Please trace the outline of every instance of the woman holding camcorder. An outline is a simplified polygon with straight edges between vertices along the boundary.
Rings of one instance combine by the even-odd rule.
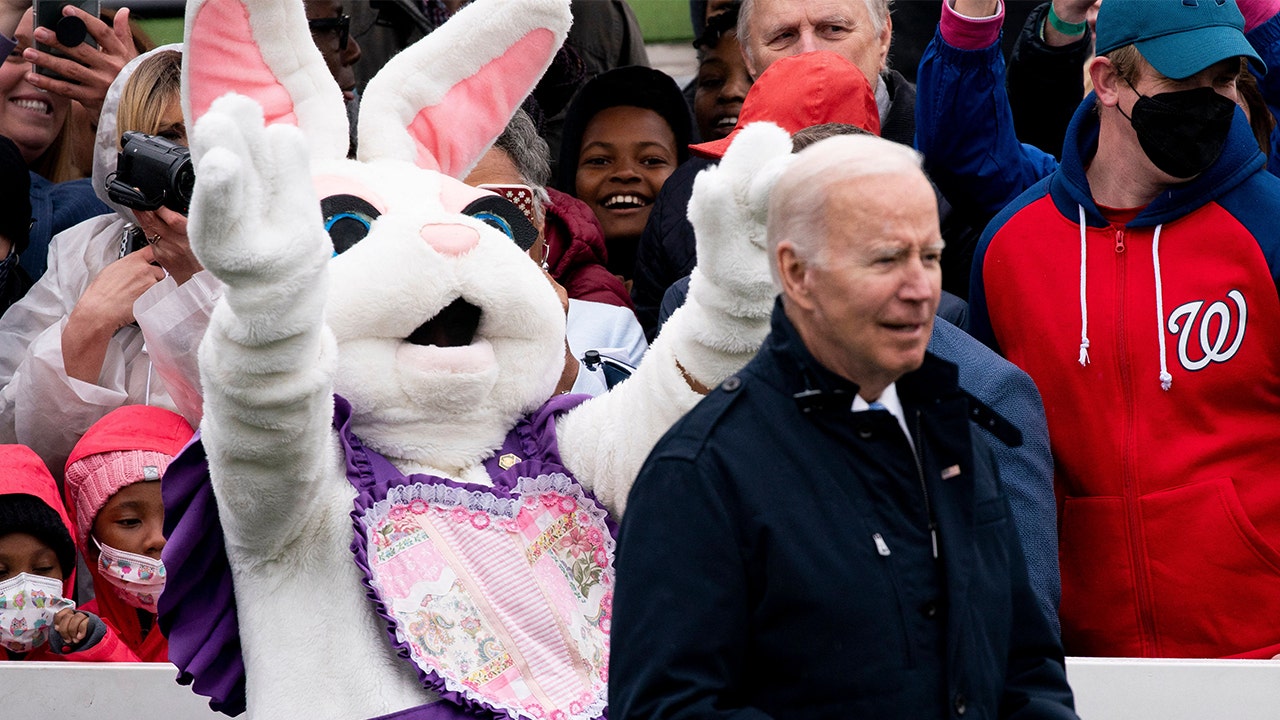
[[[187,144],[179,92],[181,54],[172,46],[143,55],[124,68],[108,92],[97,134],[93,179],[94,190],[117,212],[89,220],[55,237],[48,271],[29,293],[0,319],[0,354],[13,369],[11,378],[0,368],[0,442],[20,442],[33,448],[50,467],[61,468],[77,440],[96,421],[122,404],[149,404],[178,411],[194,426],[199,422],[200,402],[195,353],[221,286],[202,269],[190,249],[186,234],[185,202],[172,187],[191,184],[173,177],[191,169],[185,151],[173,147]],[[130,136],[124,153],[120,145],[127,130],[151,137]]]

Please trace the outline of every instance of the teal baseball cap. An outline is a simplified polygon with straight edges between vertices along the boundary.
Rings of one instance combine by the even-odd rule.
[[[1266,72],[1265,64],[1244,36],[1244,20],[1235,0],[1103,0],[1096,21],[1096,53],[1102,55],[1129,44],[1135,45],[1140,53],[1158,72],[1171,79],[1184,79],[1222,60],[1235,57],[1245,57],[1262,73]]]

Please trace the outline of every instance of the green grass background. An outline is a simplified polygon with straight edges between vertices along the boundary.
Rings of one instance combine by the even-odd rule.
[[[693,40],[693,33],[689,13],[689,0],[627,0],[641,26],[646,42],[673,42]]]
[[[692,28],[690,23],[688,0],[627,0],[641,26],[646,42],[679,42],[692,40]],[[138,21],[157,44],[178,42],[182,40],[183,23],[182,18],[153,18]]]
[[[183,17],[172,18],[140,19],[138,23],[157,45],[181,42],[183,34],[184,24]]]

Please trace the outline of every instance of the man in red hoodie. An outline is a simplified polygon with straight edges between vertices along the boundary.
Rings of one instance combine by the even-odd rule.
[[[1265,73],[1260,50],[1275,62],[1280,21],[1275,14],[1246,37],[1244,16],[1235,1],[1105,0],[1096,19],[1097,57],[1088,66],[1095,91],[1080,105],[1069,129],[1060,168],[1015,199],[989,226],[975,256],[969,330],[1030,374],[1044,395],[1060,504],[1061,616],[1063,643],[1069,654],[1162,657],[1271,657],[1280,653],[1280,423],[1280,302],[1276,293],[1280,269],[1280,186],[1237,104],[1237,79],[1247,62]]]

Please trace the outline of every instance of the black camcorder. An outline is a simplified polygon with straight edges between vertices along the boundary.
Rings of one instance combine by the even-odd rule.
[[[124,132],[115,174],[108,178],[107,191],[111,200],[127,207],[142,210],[154,210],[163,206],[185,215],[188,213],[195,180],[194,170],[189,149],[158,136],[153,136],[138,132]]]

